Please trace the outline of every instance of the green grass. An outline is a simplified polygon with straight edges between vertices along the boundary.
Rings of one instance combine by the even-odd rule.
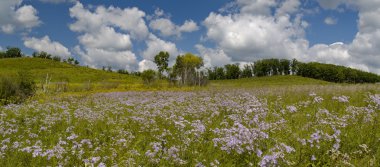
[[[205,87],[182,87],[172,86],[165,80],[159,80],[148,86],[143,85],[141,78],[139,77],[100,70],[90,68],[81,66],[77,66],[66,63],[58,62],[47,59],[25,57],[23,58],[0,59],[0,74],[15,75],[20,71],[29,71],[32,75],[39,87],[42,88],[42,85],[46,83],[46,78],[49,77],[51,83],[47,86],[53,91],[57,91],[63,82],[68,83],[64,85],[66,87],[65,92],[84,92],[93,91],[97,92],[112,91],[146,90],[171,90],[175,91],[180,90],[191,91],[196,90],[232,88],[253,88],[287,86],[314,85],[328,85],[333,84],[328,82],[296,76],[279,76],[230,80],[226,80],[210,81],[209,85]]]
[[[270,76],[270,77],[248,78],[239,79],[231,80],[220,80],[212,81],[210,82],[212,87],[235,87],[245,88],[260,87],[277,86],[302,85],[325,85],[334,84],[332,83],[324,81],[308,78],[297,76]]]
[[[279,155],[271,166],[380,166],[380,122],[380,101],[380,86],[375,84],[338,84],[295,76],[279,76],[233,80],[213,81],[206,87],[172,87],[164,80],[157,81],[149,86],[144,86],[140,78],[40,59],[23,58],[0,60],[0,73],[15,73],[21,69],[30,70],[38,83],[48,73],[53,77],[51,81],[60,82],[59,77],[67,77],[69,81],[69,91],[64,93],[40,93],[22,104],[18,105],[0,106],[0,166],[96,166],[101,163],[110,166],[195,166],[201,164],[208,166],[219,163],[217,166],[257,166],[263,162],[264,156]],[[348,102],[339,102],[336,97],[348,97]],[[243,142],[232,144],[234,139],[238,139]],[[316,133],[321,136],[318,140],[313,137]],[[291,111],[288,107],[295,107],[297,111]],[[56,85],[50,84],[52,91]],[[334,148],[334,144],[339,144],[339,148]],[[292,147],[288,152],[286,147]],[[263,154],[258,156],[258,150]]]
[[[66,63],[58,62],[52,60],[36,58],[25,57],[23,58],[18,58],[0,59],[0,73],[9,74],[17,74],[18,71],[30,71],[33,76],[37,81],[41,81],[46,79],[48,74],[52,82],[56,82],[67,81],[71,83],[97,82],[106,81],[120,81],[124,83],[135,83],[140,82],[140,78],[128,75],[121,74],[94,69],[81,66],[77,66]]]

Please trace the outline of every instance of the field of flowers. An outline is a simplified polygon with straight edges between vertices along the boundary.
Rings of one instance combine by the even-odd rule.
[[[380,91],[376,89],[364,89],[331,87],[317,88],[308,87],[297,89],[239,89],[196,91],[155,91],[100,93],[89,95],[74,95],[32,100],[20,105],[11,105],[0,107],[0,166],[198,166],[324,166],[380,166]],[[319,91],[327,88],[332,91]]]

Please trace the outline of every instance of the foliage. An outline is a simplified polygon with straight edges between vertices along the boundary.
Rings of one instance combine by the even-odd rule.
[[[243,69],[241,73],[241,78],[249,78],[253,77],[253,66],[254,68],[253,64],[245,64]]]
[[[34,95],[36,88],[35,82],[33,80],[30,74],[31,73],[25,72],[27,71],[23,71],[18,73],[19,74],[15,77],[9,76],[4,75],[0,76],[0,104],[17,103],[19,103],[23,101],[29,97]]]
[[[168,70],[168,66],[169,56],[170,56],[168,52],[161,51],[161,52],[154,57],[154,62],[157,66],[160,78],[162,77],[162,74],[163,72]]]
[[[295,59],[291,60],[281,59],[264,59],[255,61],[253,65],[245,65],[242,71],[238,71],[240,70],[238,65],[234,65],[228,64],[224,68],[220,67],[214,67],[214,69],[208,69],[208,76],[210,80],[232,79],[243,78],[249,78],[254,76],[259,77],[267,76],[286,75],[298,75],[311,78],[318,79],[331,82],[342,83],[373,83],[380,82],[380,76],[375,74],[362,71],[342,66],[312,62],[310,63],[304,63],[300,62]]]
[[[307,77],[324,80],[326,81],[342,83],[342,82],[349,83],[371,83],[380,82],[380,76],[379,76],[375,74],[353,69],[347,67],[334,65],[330,64],[325,64],[313,62],[311,63],[300,63],[298,71],[298,75],[305,77]]]
[[[53,59],[54,57],[50,54],[44,51],[40,51],[42,52],[33,52],[32,57],[35,58],[49,59]],[[55,59],[57,59],[56,57]]]
[[[148,70],[146,70],[141,73],[141,76],[144,83],[145,84],[149,85],[153,83],[156,79],[156,72],[154,70],[150,69]]]
[[[199,68],[203,66],[203,62],[202,58],[197,56],[190,53],[186,53],[188,54],[178,56],[176,59],[176,62],[173,68],[172,74],[180,78],[180,84],[183,85],[198,85],[201,78],[203,79],[201,80],[206,79],[206,78],[202,72],[202,76],[200,72],[201,71],[197,71]]]
[[[129,74],[128,70],[119,69],[117,72],[117,73],[122,74]]]
[[[7,50],[5,52],[1,51],[0,52],[0,59],[5,58],[14,58],[23,57],[23,53],[22,55],[21,49],[20,49],[16,47],[7,47]]]
[[[225,75],[226,79],[238,79],[240,76],[241,71],[238,64],[227,64],[226,66],[225,64],[226,73]]]

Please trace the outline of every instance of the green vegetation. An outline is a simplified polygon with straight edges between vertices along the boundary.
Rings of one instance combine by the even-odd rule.
[[[159,74],[159,78],[162,78],[163,72],[168,70],[168,68],[169,56],[170,56],[168,52],[164,52],[162,51],[154,57],[154,61],[157,66]]]
[[[146,85],[151,85],[156,79],[156,72],[154,70],[148,69],[150,70],[146,70],[141,73],[141,77]]]
[[[380,82],[380,76],[379,76],[375,74],[362,71],[349,68],[343,66],[339,66],[330,64],[325,64],[313,62],[311,63],[301,63],[299,66],[298,75],[311,78],[319,79],[332,82],[345,83],[373,83]]]
[[[169,91],[117,92],[85,95],[85,94],[76,95],[37,97],[21,105],[0,107],[2,117],[0,141],[1,152],[4,157],[0,159],[1,166],[137,166],[239,166],[380,166],[379,135],[380,88],[375,85],[311,85],[290,88],[282,86],[236,89],[241,87],[225,87],[219,90],[185,91]],[[271,79],[271,76],[256,79]],[[303,78],[299,77],[300,83]],[[285,78],[289,76],[278,76]]]
[[[0,75],[0,105],[2,105],[12,103],[18,103],[22,102],[35,93],[36,87],[35,83],[32,78],[30,74],[26,71],[21,71],[14,77],[12,77],[4,75]]]
[[[336,78],[336,74],[324,70],[334,70],[334,66],[275,59],[263,60],[255,65],[247,63],[242,70],[236,63],[208,70],[208,77],[214,79],[205,86],[207,82],[206,74],[200,70],[204,60],[193,54],[179,55],[173,68],[167,67],[168,54],[163,52],[156,57],[160,75],[155,70],[147,70],[143,72],[129,72],[125,70],[112,71],[110,67],[99,70],[78,66],[73,58],[63,62],[41,51],[35,58],[28,57],[5,59],[0,59],[0,100],[0,106],[0,157],[0,166],[264,166],[380,166],[380,160],[380,128],[380,87],[375,84],[361,84],[335,83],[299,76],[312,74],[325,80]],[[367,73],[357,73],[350,79],[358,83],[358,77]],[[351,69],[339,67],[337,71],[352,72]],[[349,82],[343,79],[335,82]],[[263,77],[252,77],[258,74]],[[166,70],[168,76],[163,75]]]
[[[246,64],[242,71],[237,64],[228,64],[223,67],[215,67],[212,69],[208,69],[208,79],[211,80],[236,79],[241,78],[245,78],[269,76],[286,75],[297,75],[305,77],[317,79],[326,81],[340,83],[373,83],[380,82],[380,76],[375,74],[342,66],[312,62],[310,63],[306,63],[298,62],[295,58],[292,61],[284,59],[265,59],[256,61],[252,64]]]

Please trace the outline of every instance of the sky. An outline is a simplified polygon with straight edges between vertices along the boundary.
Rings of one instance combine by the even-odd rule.
[[[141,71],[147,69],[155,69],[154,56],[161,51],[167,51],[170,55],[169,65],[174,64],[176,56],[190,52],[203,58],[205,67],[221,66],[232,63],[244,64],[267,58],[295,59],[305,62],[313,61],[347,66],[380,74],[380,6],[380,0],[207,0],[183,0],[179,1],[167,0],[153,1],[148,0],[0,0],[0,49],[4,50],[8,47],[20,47],[26,55],[30,55],[36,51],[44,51],[64,58],[73,57],[80,61],[82,65],[98,68],[105,66],[110,66],[114,69],[126,69],[130,71]]]

